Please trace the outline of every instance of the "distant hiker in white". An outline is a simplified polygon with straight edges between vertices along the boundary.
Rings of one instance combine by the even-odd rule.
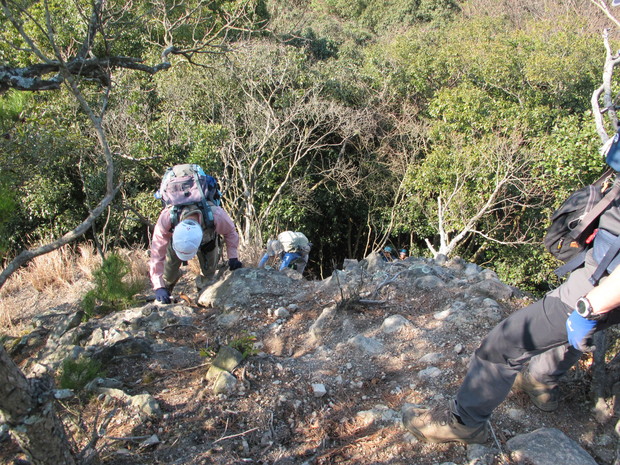
[[[266,250],[258,265],[259,268],[264,268],[269,259],[280,260],[280,271],[288,267],[292,268],[302,274],[309,260],[309,255],[312,245],[304,234],[300,232],[286,231],[279,234],[276,239],[270,239],[266,246]]]

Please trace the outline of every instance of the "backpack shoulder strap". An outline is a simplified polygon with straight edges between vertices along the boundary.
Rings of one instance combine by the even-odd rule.
[[[208,201],[204,200],[198,205],[198,207],[202,213],[204,225],[204,227],[210,229],[214,229],[215,227],[213,211],[212,212],[211,206],[216,204]]]
[[[620,235],[611,244],[608,249],[601,261],[592,275],[589,279],[594,286],[598,285],[600,280],[606,272],[607,268],[613,260],[617,255],[620,250]]]
[[[199,186],[199,190],[201,194],[202,198],[200,206],[201,210],[202,208],[204,222],[206,227],[210,229],[215,229],[214,218],[213,213],[201,185],[199,180],[197,171],[194,171],[194,182]]]
[[[585,261],[586,255],[587,253],[587,249],[584,250],[556,269],[554,270],[554,274],[559,278],[560,278],[568,273],[573,271],[581,266]]]
[[[620,184],[617,178],[612,186],[600,201],[596,203],[593,207],[584,217],[575,228],[571,231],[570,235],[572,239],[578,239],[581,235],[609,206],[620,194]],[[615,172],[610,167],[592,186],[602,187],[606,181]]]
[[[180,218],[180,214],[181,208],[178,207],[180,206],[175,205],[170,208],[171,232],[178,224]]]

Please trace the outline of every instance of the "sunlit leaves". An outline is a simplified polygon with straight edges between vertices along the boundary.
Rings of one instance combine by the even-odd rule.
[[[450,20],[459,10],[458,3],[452,0],[329,0],[311,2],[313,7],[331,14],[336,15],[344,19],[356,21],[365,26],[377,32],[393,29],[401,30],[417,23],[434,21],[441,24]]]
[[[18,49],[7,47],[2,47],[8,63],[15,66],[26,66],[40,61],[41,56],[33,52],[37,50],[50,59],[55,55],[54,47],[55,45],[65,58],[72,56],[80,46],[80,41],[87,29],[91,6],[90,0],[51,0],[32,2],[27,2],[15,0],[7,0],[5,7],[9,14],[3,10],[0,19],[3,25],[0,36],[8,44],[12,44]],[[13,22],[18,24],[31,41],[30,43],[12,26]],[[49,41],[50,36],[54,38],[53,44]]]

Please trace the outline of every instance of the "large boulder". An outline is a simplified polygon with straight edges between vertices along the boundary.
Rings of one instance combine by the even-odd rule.
[[[263,295],[275,295],[279,296],[290,295],[297,291],[299,286],[298,282],[285,274],[274,270],[247,268],[241,268],[225,275],[224,279],[217,281],[202,292],[198,299],[198,303],[206,307],[228,308],[247,307],[251,305],[253,297]]]

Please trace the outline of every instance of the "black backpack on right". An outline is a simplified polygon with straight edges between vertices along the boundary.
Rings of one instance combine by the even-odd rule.
[[[561,276],[579,267],[584,261],[586,252],[594,238],[598,224],[599,217],[620,194],[620,185],[617,181],[612,183],[615,172],[611,167],[593,184],[586,186],[571,194],[568,198],[552,215],[550,225],[543,240],[544,245],[549,252],[565,264],[555,271],[557,275]]]

